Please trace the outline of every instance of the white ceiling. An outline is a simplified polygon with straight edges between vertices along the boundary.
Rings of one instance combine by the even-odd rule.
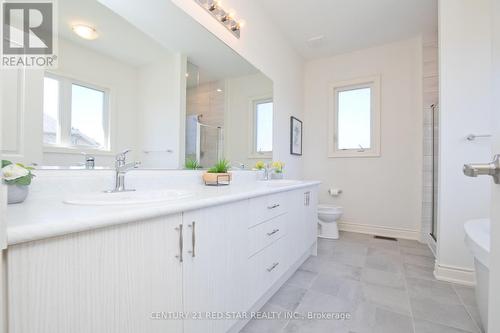
[[[67,40],[69,40],[79,45],[107,55],[133,66],[141,66],[153,61],[160,57],[165,50],[161,45],[104,6],[94,0],[66,0],[58,2],[58,16],[59,36]],[[85,40],[74,34],[71,27],[75,24],[84,24],[96,28],[100,36],[95,40]]]
[[[203,79],[209,81],[252,74],[259,71],[190,17],[169,1],[161,0],[65,0],[58,2],[58,17],[59,33],[61,37],[134,66],[140,66],[151,62],[161,57],[164,52],[183,54],[204,73]],[[86,24],[96,28],[99,34],[99,38],[92,41],[84,40],[73,33],[71,29],[72,25],[77,23]],[[120,9],[117,14],[114,7]]]
[[[308,0],[304,1],[296,0],[255,0],[262,5],[294,48],[306,59],[325,57],[404,39],[412,37],[421,33],[428,34],[437,31],[437,0]],[[308,44],[308,39],[324,35],[324,39]]]

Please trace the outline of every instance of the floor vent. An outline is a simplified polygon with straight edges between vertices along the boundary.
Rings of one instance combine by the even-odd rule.
[[[379,239],[391,241],[397,241],[397,239],[392,237],[378,236],[374,236],[375,239]]]

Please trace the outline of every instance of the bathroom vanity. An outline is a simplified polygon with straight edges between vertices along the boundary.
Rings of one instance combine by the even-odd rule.
[[[193,196],[164,203],[116,206],[69,205],[56,198],[55,192],[46,196],[45,202],[27,202],[25,207],[13,207],[9,215],[9,243],[7,259],[9,333],[146,332],[237,332],[250,318],[246,312],[257,311],[315,249],[317,221],[317,182],[283,181],[236,183],[226,188],[207,187],[199,184],[189,187]],[[47,211],[43,206],[59,209],[57,213]],[[32,221],[14,222],[23,217]],[[52,206],[46,206],[48,200],[52,200]]]

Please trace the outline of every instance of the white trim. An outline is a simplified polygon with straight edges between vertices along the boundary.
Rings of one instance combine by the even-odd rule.
[[[249,99],[249,146],[248,159],[272,159],[273,151],[264,152],[260,152],[256,151],[256,104],[260,103],[269,102],[273,102],[273,130],[274,128],[274,107],[273,96],[268,94],[258,96],[254,96]],[[272,141],[274,145],[274,136]]]
[[[434,276],[437,280],[449,282],[463,285],[472,286],[476,286],[475,272],[474,270],[451,266],[441,265],[436,262],[434,272]]]
[[[329,84],[329,91],[328,134],[328,158],[355,157],[379,157],[381,153],[380,143],[381,111],[381,82],[380,75],[373,76],[344,81],[337,82]],[[367,88],[371,88],[371,148],[362,150],[353,149],[343,150],[337,149],[337,124],[338,120],[337,103],[337,92],[352,89]]]
[[[415,240],[420,241],[420,230],[416,230],[401,228],[396,228],[383,226],[369,225],[342,221],[338,223],[340,230],[344,231],[375,235],[404,239]]]

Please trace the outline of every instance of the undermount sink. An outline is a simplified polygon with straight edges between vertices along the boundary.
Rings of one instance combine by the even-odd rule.
[[[64,200],[63,202],[67,204],[80,205],[125,205],[158,203],[165,202],[187,198],[192,196],[195,194],[189,191],[175,190],[153,190],[151,191],[142,191],[120,192],[111,193],[101,192],[88,193],[75,196]]]
[[[302,182],[298,180],[279,179],[277,180],[262,181],[263,184],[270,187],[279,187],[295,185],[296,185]]]

